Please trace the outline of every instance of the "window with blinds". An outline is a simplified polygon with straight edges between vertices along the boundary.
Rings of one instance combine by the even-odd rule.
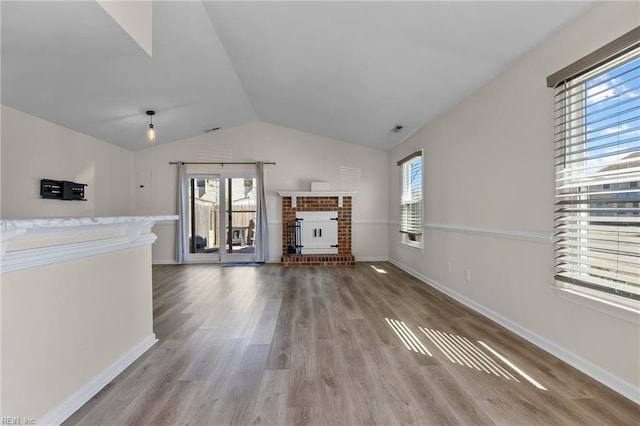
[[[403,242],[410,245],[421,247],[422,241],[422,152],[415,152],[397,163],[400,168],[401,176],[400,225],[400,231],[403,235]]]
[[[640,46],[640,40],[633,41],[633,37],[623,50],[618,45],[616,53],[593,65],[583,62],[581,71],[566,76],[554,84],[555,91],[556,241],[556,281],[601,290],[634,299],[640,299]]]

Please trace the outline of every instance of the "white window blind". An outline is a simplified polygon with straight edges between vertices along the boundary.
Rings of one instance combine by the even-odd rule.
[[[401,205],[400,232],[405,234],[406,242],[420,242],[422,233],[422,152],[416,152],[406,157],[398,162],[401,172]]]
[[[631,46],[610,58],[578,74],[564,79],[556,85],[555,100],[556,230],[556,280],[571,284],[589,287],[640,300],[640,46]]]

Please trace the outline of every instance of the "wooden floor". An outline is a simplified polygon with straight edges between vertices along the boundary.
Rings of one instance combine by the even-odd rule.
[[[488,320],[480,316],[393,266],[389,263],[359,263],[352,267],[285,267],[273,264],[256,267],[223,267],[218,265],[154,266],[154,323],[159,342],[69,419],[65,424],[109,425],[304,424],[344,425],[445,424],[474,425],[546,425],[565,424],[588,425],[639,425],[640,407]]]

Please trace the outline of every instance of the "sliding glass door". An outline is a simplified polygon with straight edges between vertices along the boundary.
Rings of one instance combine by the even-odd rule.
[[[185,246],[185,259],[190,262],[219,262],[252,261],[255,249],[256,201],[256,182],[255,175],[244,171],[230,173],[187,175],[188,184],[186,194],[188,210],[187,227]]]
[[[226,236],[225,243],[225,249],[222,258],[223,261],[252,261],[255,250],[256,202],[256,179],[253,177],[237,177],[224,179],[226,185],[225,190],[225,216],[226,220],[224,230]]]
[[[223,241],[220,231],[220,223],[221,219],[220,210],[221,187],[220,186],[221,180],[219,176],[190,176],[188,178],[188,186],[186,195],[188,208],[187,241],[185,245],[186,253],[185,258],[189,261],[220,261],[220,248]]]

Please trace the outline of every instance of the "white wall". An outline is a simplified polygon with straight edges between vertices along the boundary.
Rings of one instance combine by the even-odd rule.
[[[42,420],[42,424],[63,420],[77,409],[114,376],[111,371],[125,368],[128,364],[122,359],[132,362],[141,354],[140,345],[146,350],[156,340],[153,332],[151,258],[151,248],[147,245],[2,274],[2,359],[3,363],[2,388],[2,416]]]
[[[176,168],[167,162],[174,160],[191,161],[276,161],[276,165],[265,165],[265,179],[270,241],[269,254],[270,261],[279,261],[281,250],[281,199],[277,194],[277,190],[310,190],[310,181],[328,181],[334,190],[357,190],[353,203],[353,254],[360,259],[386,259],[388,255],[387,233],[388,229],[388,152],[347,143],[264,123],[253,123],[248,125],[210,133],[169,144],[154,146],[135,153],[136,176],[151,176],[151,189],[147,183],[144,190],[138,187],[136,214],[176,214],[177,179]],[[153,260],[158,263],[173,261],[175,252],[175,224],[154,226],[154,231],[159,237],[153,248]],[[348,172],[359,172],[359,179],[347,178]]]
[[[133,152],[2,105],[1,125],[1,204],[0,217],[6,219],[48,217],[74,217],[131,215],[133,205]],[[44,178],[89,184],[85,189],[87,202],[40,199],[40,180]]]
[[[637,316],[597,303],[591,304],[564,296],[554,288],[554,254],[552,240],[554,221],[554,159],[552,106],[553,90],[546,87],[546,77],[635,27],[640,21],[640,2],[607,2],[598,5],[518,60],[490,83],[415,134],[407,141],[390,152],[390,257],[397,263],[504,324],[628,396],[639,400],[640,370],[640,333]],[[419,148],[424,149],[425,239],[423,252],[405,247],[400,242],[398,231],[399,211],[398,172],[395,162]],[[470,269],[471,281],[465,281],[465,269]]]

